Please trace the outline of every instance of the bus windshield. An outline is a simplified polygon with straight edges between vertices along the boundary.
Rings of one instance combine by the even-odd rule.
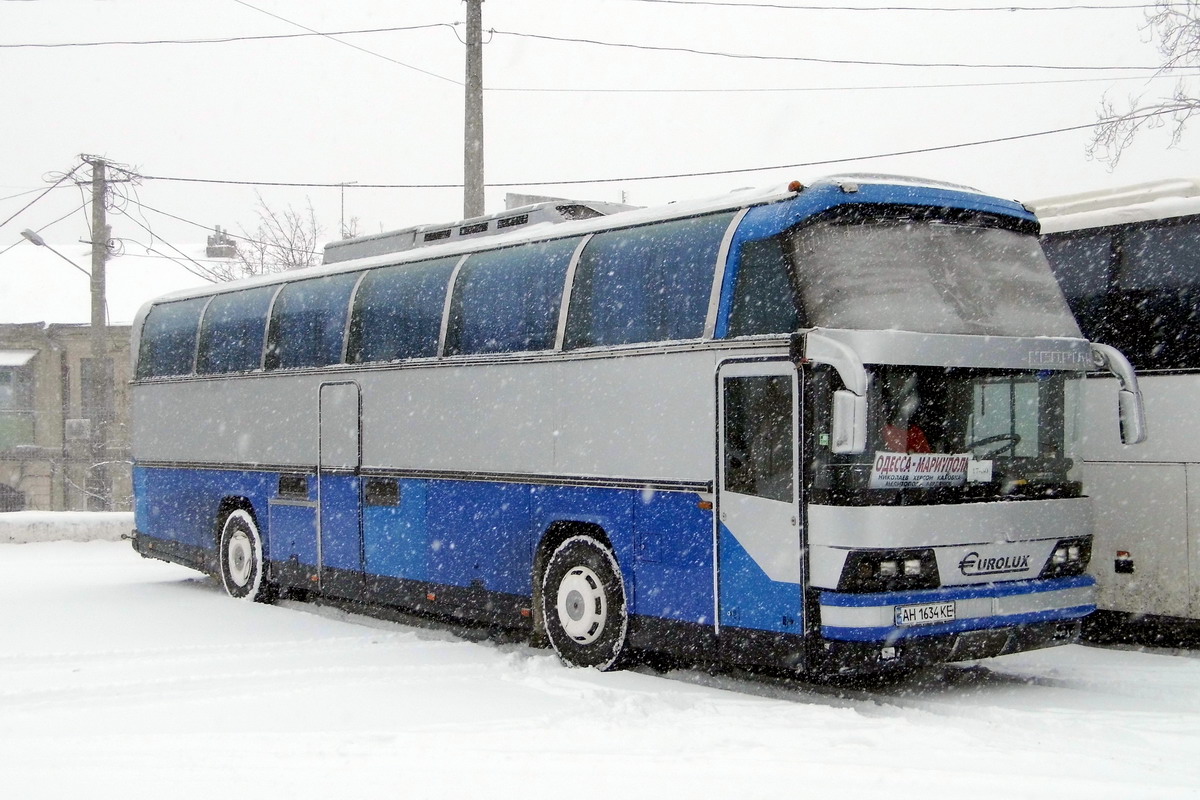
[[[1081,495],[1076,466],[1079,429],[1077,422],[1081,379],[1074,373],[884,366],[870,368],[868,442],[864,454],[835,456],[827,445],[827,421],[814,419],[814,490],[823,502],[834,504],[912,504],[1073,497]],[[829,372],[816,370],[817,396],[828,394]],[[815,400],[814,409],[822,408],[822,399]]]
[[[790,243],[803,307],[809,326],[869,330],[906,330],[926,333],[1082,337],[1034,234],[981,225],[949,224],[933,220],[891,216],[865,222],[856,217],[829,219],[794,231]]]

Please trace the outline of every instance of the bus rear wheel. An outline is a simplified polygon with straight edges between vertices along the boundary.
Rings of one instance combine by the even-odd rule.
[[[226,514],[221,524],[219,546],[220,575],[224,589],[232,597],[260,602],[271,602],[274,598],[274,592],[264,573],[264,563],[262,539],[252,514],[247,509],[235,508]]]
[[[625,592],[619,566],[610,550],[591,537],[581,535],[569,538],[560,545],[549,558],[541,582],[542,616],[550,643],[562,662],[573,667],[591,667],[603,670],[617,669],[625,653],[628,622]]]

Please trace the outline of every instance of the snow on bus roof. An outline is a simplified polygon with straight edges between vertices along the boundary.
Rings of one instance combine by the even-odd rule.
[[[1137,184],[1118,188],[1051,197],[1031,202],[1029,206],[1042,222],[1042,233],[1053,233],[1200,214],[1200,179],[1177,179]]]

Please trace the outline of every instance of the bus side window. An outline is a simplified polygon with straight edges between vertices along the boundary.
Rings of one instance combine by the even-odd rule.
[[[1105,327],[1108,289],[1114,257],[1113,237],[1109,232],[1081,235],[1053,235],[1042,237],[1043,248],[1057,279],[1085,337],[1097,341],[1107,342],[1110,338]]]
[[[1198,305],[1200,301],[1200,223],[1193,219],[1183,224],[1165,224],[1130,229],[1125,233],[1114,298],[1110,312],[1114,328],[1124,333],[1109,342],[1123,351],[1138,369],[1175,369],[1200,367],[1200,345],[1197,341]]]
[[[297,367],[318,367],[341,362],[346,318],[351,293],[360,273],[346,273],[287,283],[280,291],[272,310],[265,364],[265,369],[281,369]]]
[[[356,293],[350,326],[347,357],[347,363],[364,363],[436,356],[448,282],[460,257],[454,256],[415,264],[408,264],[369,271]]]
[[[734,215],[722,213],[596,234],[584,248],[577,268],[568,314],[565,349],[656,341],[694,339],[702,336],[720,243]]]
[[[148,313],[141,333],[136,376],[143,378],[192,374],[197,334],[201,314],[210,298],[202,297],[194,299],[156,305]]]
[[[793,501],[793,457],[792,390],[790,378],[784,376],[754,376],[726,379],[724,391],[724,487],[728,491],[787,502]]]
[[[200,331],[197,359],[197,373],[210,374],[252,370],[261,368],[268,311],[277,286],[266,286],[215,296],[205,312]]]
[[[797,308],[797,302],[790,274],[790,267],[784,252],[781,239],[777,238],[743,243],[741,249],[728,332],[729,337],[766,334],[789,333],[802,327]]]
[[[447,334],[446,355],[544,350],[553,348],[566,273],[572,256],[578,244],[577,238],[517,246],[470,256],[459,273],[453,292]]]

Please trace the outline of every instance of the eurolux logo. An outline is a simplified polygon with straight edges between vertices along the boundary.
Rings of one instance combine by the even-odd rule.
[[[993,557],[981,557],[979,553],[972,551],[965,555],[959,563],[960,572],[965,576],[981,576],[1014,573],[1027,571],[1030,566],[1031,555],[1027,554]]]

